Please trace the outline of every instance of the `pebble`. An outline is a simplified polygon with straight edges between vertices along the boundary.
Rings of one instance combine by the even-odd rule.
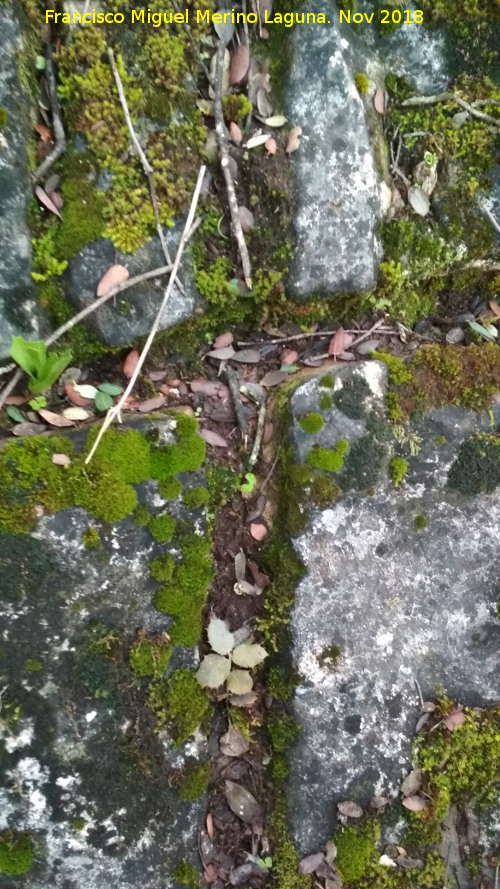
[[[475,316],[470,312],[466,312],[461,314],[457,316],[457,321],[461,323],[467,323],[475,320]]]
[[[480,295],[476,295],[471,298],[469,304],[469,308],[472,313],[476,316],[478,315],[487,308],[487,302]]]
[[[359,346],[355,347],[359,353],[359,354],[363,355],[367,354],[372,351],[376,350],[380,343],[380,339],[369,339],[359,344]]]
[[[449,344],[458,344],[462,342],[465,338],[465,334],[461,327],[453,327],[447,332],[446,337],[446,342]]]
[[[416,322],[413,328],[413,331],[418,334],[422,334],[426,333],[429,327],[429,323],[428,319],[421,319]]]

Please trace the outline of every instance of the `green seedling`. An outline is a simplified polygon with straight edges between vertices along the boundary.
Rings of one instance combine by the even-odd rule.
[[[20,337],[13,337],[9,356],[28,374],[28,388],[33,395],[39,395],[54,383],[71,361],[71,350],[66,350],[61,353],[53,353],[47,354],[45,343],[41,341],[27,341]]]

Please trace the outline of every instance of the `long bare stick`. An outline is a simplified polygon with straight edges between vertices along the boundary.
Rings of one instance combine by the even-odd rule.
[[[473,116],[480,120],[494,125],[496,129],[500,129],[500,121],[489,115],[479,111],[474,107],[456,94],[451,92],[427,96],[415,96],[403,101],[401,104],[403,107],[407,107],[419,105],[428,105],[435,104],[446,101],[451,101],[458,105],[469,112]]]
[[[217,50],[216,71],[214,94],[214,104],[215,128],[221,161],[221,167],[225,181],[233,233],[236,240],[241,260],[246,285],[250,290],[252,285],[251,265],[244,235],[242,230],[234,184],[229,167],[228,143],[224,121],[222,103],[222,82],[225,47],[223,42],[219,41]]]
[[[32,175],[32,180],[34,184],[46,173],[55,162],[66,150],[66,140],[57,91],[57,86],[51,47],[47,45],[45,64],[52,118],[52,127],[55,139],[55,147],[36,169]]]
[[[336,333],[336,329],[329,331],[317,331],[309,333],[305,333],[297,334],[286,337],[278,338],[265,341],[265,345],[275,344],[279,344],[309,338],[332,336]],[[369,330],[364,332],[361,337],[354,341],[349,348],[365,339],[374,331],[380,328],[384,323],[384,319],[379,319]],[[238,342],[238,346],[242,347],[255,346],[255,341],[250,341],[246,342]],[[346,330],[345,333],[360,333],[356,330]],[[393,328],[388,328],[391,332]]]
[[[109,410],[93,446],[84,463],[89,463],[97,448],[102,437],[115,418],[120,420],[122,407],[133,388],[152,343],[160,323],[160,319],[171,294],[184,249],[187,242],[187,238],[192,226],[206,169],[203,164],[200,169],[187,219],[180,240],[167,287],[161,304],[147,340],[144,346],[133,374],[127,386],[118,403]]]
[[[131,141],[138,156],[144,172],[148,180],[150,194],[155,220],[156,228],[167,263],[170,264],[171,260],[164,236],[162,227],[160,221],[158,203],[154,180],[154,172],[141,146],[134,129],[127,103],[120,76],[116,64],[112,48],[108,46],[107,51],[117,90]],[[184,289],[180,281],[175,282],[183,293]]]

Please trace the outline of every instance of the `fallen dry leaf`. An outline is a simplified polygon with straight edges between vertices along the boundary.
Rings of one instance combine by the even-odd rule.
[[[247,862],[239,866],[232,868],[229,875],[229,881],[232,886],[240,886],[248,882],[249,878],[257,867],[251,862]]]
[[[131,379],[136,368],[139,360],[139,353],[137,350],[133,350],[128,353],[123,365],[123,373],[126,378]]]
[[[254,226],[254,217],[251,211],[247,208],[243,206],[238,206],[238,213],[242,230],[247,235]]]
[[[373,102],[375,110],[381,115],[385,114],[386,108],[386,94],[383,88],[379,87],[375,92]]]
[[[57,189],[59,185],[60,181],[60,176],[57,174],[52,174],[47,180],[44,187],[47,194],[49,194]]]
[[[251,561],[248,561],[248,568],[252,576],[255,585],[262,589],[269,585],[270,581],[269,577],[259,569],[255,562]]]
[[[211,813],[207,814],[206,822],[206,826],[208,837],[213,840],[214,834],[213,817]]]
[[[450,732],[454,730],[457,727],[464,724],[466,719],[464,711],[459,710],[453,710],[444,720],[444,724]]]
[[[58,427],[69,427],[75,425],[74,421],[67,419],[61,415],[45,409],[39,409],[38,413],[45,421],[51,425]]]
[[[250,57],[248,49],[244,44],[240,44],[236,49],[231,58],[229,73],[229,81],[231,86],[241,83],[247,75],[250,62]]]
[[[119,264],[115,264],[110,266],[99,281],[96,290],[96,296],[101,297],[111,290],[112,288],[125,281],[130,277],[129,271],[123,266]]]
[[[43,124],[35,124],[34,129],[40,137],[41,141],[45,143],[53,141],[52,134],[49,128]]]
[[[5,405],[9,405],[18,406],[26,402],[30,396],[28,395],[10,395],[5,398],[4,403]]]
[[[231,121],[228,128],[229,134],[230,136],[235,142],[240,143],[242,140],[242,133],[240,127],[233,121]]]
[[[317,852],[305,857],[299,862],[298,869],[298,873],[301,875],[308,875],[314,873],[314,872],[324,860],[323,853]]]
[[[251,149],[265,145],[267,141],[271,138],[271,133],[260,133],[260,132],[253,136],[244,143],[243,147],[247,149]]]
[[[270,99],[269,95],[267,91],[264,87],[259,87],[257,91],[256,99],[257,109],[260,116],[265,119],[271,116],[273,109],[272,103]]]
[[[106,125],[105,121],[103,119],[99,119],[92,124],[89,131],[93,135],[97,133],[102,127]]]
[[[268,532],[266,526],[261,523],[251,523],[249,528],[252,538],[259,542],[263,541],[266,537]]]
[[[166,369],[159,369],[147,371],[147,375],[150,380],[154,382],[158,382],[162,381],[165,377],[167,373]]]
[[[274,371],[270,371],[261,379],[260,384],[265,387],[271,387],[279,385],[285,381],[289,379],[289,374],[284,371],[276,370]]]
[[[69,465],[71,464],[71,460],[69,456],[65,454],[59,453],[53,453],[51,459],[53,464],[61,466]]]
[[[244,349],[237,352],[236,351],[232,357],[232,360],[241,363],[256,363],[260,361],[262,356],[259,351],[251,349]]]
[[[74,385],[70,382],[64,382],[64,391],[66,396],[71,403],[79,407],[84,407],[93,404],[93,399],[83,397],[81,394],[74,389]]]
[[[269,443],[271,441],[273,434],[274,426],[272,422],[269,421],[265,423],[263,438],[262,442],[264,445]]]
[[[274,138],[270,137],[264,144],[264,147],[268,154],[269,155],[275,155],[277,150],[277,144]]]
[[[246,694],[240,695],[231,694],[229,701],[232,706],[240,707],[245,708],[252,708],[257,700],[257,693],[253,691]]]
[[[294,350],[288,350],[283,353],[281,360],[281,364],[286,366],[295,364],[298,358],[298,352]]]
[[[488,305],[491,310],[497,318],[500,318],[500,306],[494,301],[489,301]]]
[[[345,344],[347,336],[343,328],[344,327],[339,327],[336,331],[329,343],[328,350],[328,355],[337,358],[346,348]]]
[[[32,422],[27,422],[15,424],[11,429],[12,434],[18,437],[33,435],[39,435],[47,429],[44,425]]]
[[[220,390],[224,385],[222,382],[203,379],[198,378],[191,381],[189,385],[192,392],[195,393],[200,392],[209,397],[215,397],[219,395]]]
[[[400,789],[403,796],[406,797],[414,795],[421,789],[423,780],[422,769],[413,769],[405,778],[402,783]]]
[[[137,409],[141,412],[146,413],[152,411],[158,410],[165,405],[165,395],[160,395],[146,400],[141,402],[137,405]]]
[[[57,210],[62,210],[64,203],[61,195],[55,191],[47,192],[48,196],[52,201]]]
[[[245,581],[246,577],[246,557],[244,553],[241,548],[234,558],[235,576],[237,581],[241,582]]]
[[[232,358],[235,353],[235,351],[232,345],[227,346],[213,349],[207,353],[206,357],[214,358],[222,361]]]
[[[221,736],[220,741],[220,750],[225,756],[234,757],[240,757],[250,749],[250,741],[245,737],[232,725],[231,725],[228,731]]]
[[[44,190],[41,186],[36,186],[34,191],[35,195],[40,203],[48,210],[61,219],[62,219],[61,215],[54,203],[49,196]]]
[[[426,807],[426,801],[420,796],[415,795],[413,796],[408,796],[402,800],[402,805],[410,811],[416,812],[421,811]]]
[[[218,880],[218,874],[213,864],[207,864],[204,869],[203,875],[205,882],[209,884],[214,883]]]
[[[70,420],[77,421],[81,421],[89,419],[93,415],[82,407],[77,406],[73,406],[63,409],[62,413],[64,417]]]
[[[228,442],[221,436],[217,433],[212,430],[208,429],[202,429],[200,433],[201,437],[205,440],[205,442],[215,447],[226,448],[228,447]]]
[[[234,335],[229,331],[227,331],[222,333],[217,336],[213,343],[213,350],[217,349],[222,348],[229,346],[233,343],[234,339]]]
[[[247,823],[254,823],[260,821],[262,816],[262,811],[260,805],[252,794],[245,788],[233,781],[225,780],[225,793],[228,804],[232,811],[242,820]]]
[[[352,801],[344,801],[337,804],[338,811],[343,815],[350,818],[358,818],[362,817],[363,813],[362,809],[359,805]]]
[[[416,725],[415,729],[415,733],[420,732],[423,727],[429,722],[430,718],[430,713],[424,712],[419,718]]]
[[[302,133],[302,128],[299,126],[293,126],[290,130],[288,136],[285,151],[289,154],[293,153],[299,148],[300,144],[300,137]]]

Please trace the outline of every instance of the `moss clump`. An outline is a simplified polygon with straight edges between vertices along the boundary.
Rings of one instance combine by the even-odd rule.
[[[173,879],[182,886],[186,886],[189,889],[199,889],[199,881],[197,872],[193,864],[184,859],[175,866],[173,873]]]
[[[82,535],[82,542],[86,550],[93,550],[99,547],[100,543],[100,539],[99,534],[95,528],[91,527],[86,530]]]
[[[0,106],[0,130],[4,128],[6,124],[7,120],[7,114],[6,109]]]
[[[319,410],[325,411],[329,410],[332,406],[333,402],[332,396],[325,392],[320,395],[318,403]]]
[[[208,585],[212,576],[212,568],[209,544],[206,539],[190,533],[180,543],[182,561],[176,564],[171,577],[166,580],[167,585],[159,589],[155,595],[154,604],[161,611],[173,616],[175,620],[170,630],[173,644],[192,645],[196,643],[201,633],[201,616],[206,598]]]
[[[209,499],[209,493],[207,489],[202,487],[196,487],[185,492],[182,499],[184,506],[189,509],[196,509],[206,504]]]
[[[373,434],[369,432],[357,440],[351,445],[345,461],[341,480],[342,488],[352,488],[359,491],[375,488],[379,480],[386,456],[386,446]]]
[[[311,469],[309,466],[302,464],[293,464],[290,468],[290,475],[293,482],[298,485],[305,485],[310,481],[311,477]]]
[[[403,361],[399,358],[381,350],[379,351],[373,351],[369,354],[372,358],[383,362],[387,366],[389,381],[396,385],[401,385],[412,382],[412,373],[405,365]]]
[[[355,376],[350,379],[344,381],[341,389],[335,392],[333,396],[333,402],[335,406],[351,419],[361,419],[366,415],[365,402],[370,393],[370,389],[368,383],[360,376]]]
[[[391,459],[389,465],[389,472],[395,488],[397,488],[406,474],[408,467],[408,462],[404,458],[395,456]]]
[[[360,95],[364,95],[367,91],[369,86],[369,78],[364,74],[359,72],[354,75],[354,81],[357,89]]]
[[[420,514],[415,517],[414,521],[414,525],[417,530],[422,530],[426,528],[427,526],[427,520],[424,515]]]
[[[273,751],[279,753],[284,753],[297,739],[301,730],[300,724],[293,719],[288,713],[271,713],[266,720],[266,729],[269,735]]]
[[[341,493],[340,489],[328,475],[318,474],[314,478],[311,484],[310,495],[313,502],[319,507],[323,509],[328,507]]]
[[[162,543],[169,543],[172,539],[175,530],[176,524],[175,520],[168,514],[162,514],[151,518],[148,524],[148,529],[155,540]]]
[[[158,483],[158,491],[161,497],[165,500],[172,500],[178,497],[182,491],[182,484],[177,478],[170,478]]]
[[[140,526],[147,526],[151,520],[151,516],[144,504],[138,504],[134,510],[132,514],[132,520],[135,525]]]
[[[194,418],[184,415],[179,415],[176,424],[176,430],[178,441],[176,445],[153,446],[151,452],[151,475],[159,481],[164,481],[179,473],[198,469],[202,464],[205,458],[206,446],[204,440],[197,434],[198,424]]]
[[[67,260],[78,252],[88,243],[101,237],[105,226],[103,214],[106,199],[105,193],[96,189],[93,183],[96,173],[90,156],[86,153],[71,152],[64,158],[61,193],[64,203],[64,212],[61,220],[53,226],[55,252],[59,260]]]
[[[178,790],[179,799],[183,801],[192,801],[200,798],[205,792],[207,787],[209,776],[209,768],[207,764],[198,763],[194,763],[187,766]]]
[[[293,843],[289,836],[286,791],[279,784],[275,789],[275,794],[273,810],[269,820],[269,834],[274,846],[273,857],[273,875],[277,889],[310,889],[311,882],[309,876],[299,875],[298,870],[299,858]]]
[[[79,831],[83,830],[86,826],[87,822],[85,819],[81,818],[75,818],[69,823],[71,823],[71,827],[75,830]]]
[[[328,449],[317,446],[313,447],[306,457],[306,463],[313,468],[329,472],[336,472],[342,468],[344,461],[344,456],[348,448],[347,442],[343,440],[339,440],[335,445],[333,449]]]
[[[447,438],[443,435],[439,435],[434,438],[434,443],[437,447],[441,447],[445,445],[447,442]]]
[[[329,373],[323,376],[320,381],[320,386],[326,388],[333,388],[334,384],[334,380],[332,375]]]
[[[325,647],[321,652],[317,659],[320,667],[333,671],[335,670],[337,666],[342,653],[340,648],[337,644],[333,644]]]
[[[42,663],[38,659],[30,658],[25,661],[24,668],[26,672],[39,672],[42,668]]]
[[[455,459],[449,471],[447,483],[449,487],[467,495],[475,495],[483,493],[492,493],[500,483],[500,436],[486,433],[472,436],[461,443]]]
[[[197,681],[194,673],[187,669],[179,669],[172,672],[167,679],[161,679],[151,684],[148,700],[148,705],[156,717],[158,730],[168,728],[173,739],[175,747],[178,747],[188,739],[202,721],[209,708],[209,702],[206,694]]]
[[[121,478],[128,484],[138,483],[149,479],[151,475],[150,456],[150,446],[141,433],[134,429],[126,430],[109,429],[101,440],[96,455],[114,465],[119,472]],[[86,441],[85,450],[89,452],[100,430],[97,425],[90,430]]]
[[[237,95],[226,96],[222,99],[224,119],[228,122],[232,121],[237,123],[248,115],[252,110],[252,105],[244,94],[235,94]]]
[[[129,662],[132,670],[140,676],[151,676],[158,678],[163,675],[170,659],[172,650],[166,634],[157,635],[150,638],[146,637],[145,631],[141,630],[131,648],[129,654]]]
[[[294,690],[301,681],[301,677],[299,673],[291,667],[286,669],[278,666],[272,666],[269,670],[266,682],[267,691],[270,696],[281,701],[288,700],[291,696]]]
[[[150,573],[153,578],[164,583],[169,583],[174,575],[175,565],[173,558],[169,553],[164,553],[153,558],[150,564]]]
[[[224,466],[216,466],[210,465],[206,467],[206,476],[209,495],[210,510],[214,512],[230,500],[239,488],[239,480],[237,475],[230,469]]]
[[[379,827],[375,821],[367,821],[363,824],[358,826],[348,826],[335,834],[334,840],[337,850],[337,856],[335,862],[336,867],[343,882],[348,883],[353,883],[364,878],[368,873],[373,860],[375,845],[379,837]]]
[[[299,423],[304,432],[310,434],[314,434],[320,431],[324,424],[323,418],[318,413],[310,412],[300,418]]]
[[[24,873],[29,870],[33,862],[34,856],[30,835],[26,833],[22,833],[10,830],[6,830],[0,833],[0,873],[8,875],[18,875]]]

